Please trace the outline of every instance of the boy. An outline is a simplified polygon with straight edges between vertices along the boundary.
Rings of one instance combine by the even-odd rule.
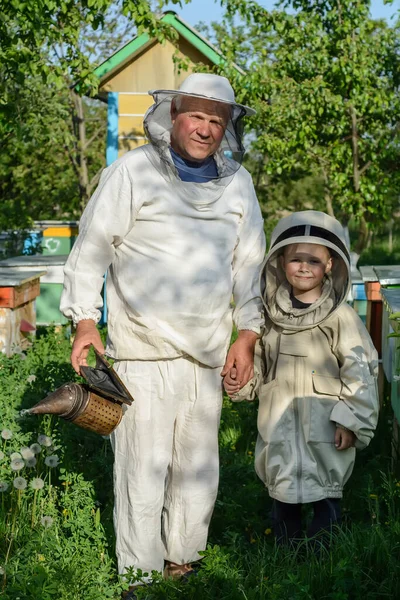
[[[264,262],[262,277],[264,284],[263,298],[266,315],[265,330],[256,350],[256,368],[254,378],[242,388],[233,368],[224,378],[225,389],[233,400],[254,399],[255,395],[259,396],[258,433],[255,455],[255,469],[274,500],[272,514],[274,532],[279,543],[291,541],[301,536],[301,505],[313,503],[314,515],[307,532],[309,538],[340,522],[340,500],[344,486],[353,471],[356,448],[361,449],[368,445],[376,426],[379,406],[376,383],[378,368],[377,354],[362,322],[352,308],[345,302],[350,285],[349,251],[345,242],[344,230],[338,221],[322,212],[302,211],[282,219],[272,233],[270,250]]]

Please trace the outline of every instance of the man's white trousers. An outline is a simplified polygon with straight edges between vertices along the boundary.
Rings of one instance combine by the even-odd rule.
[[[205,550],[209,524],[217,494],[219,470],[218,445],[218,432],[222,402],[221,368],[208,368],[187,357],[156,361],[120,361],[115,364],[115,369],[130,391],[134,399],[132,406],[127,408],[120,424],[111,437],[115,457],[114,468],[114,523],[116,534],[116,550],[119,571],[122,575],[129,566],[149,573],[153,570],[162,571],[165,559],[182,565],[199,559],[199,551]]]

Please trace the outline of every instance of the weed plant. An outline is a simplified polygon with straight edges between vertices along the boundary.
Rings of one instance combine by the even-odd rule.
[[[116,574],[112,520],[112,454],[109,441],[54,417],[20,417],[20,410],[32,405],[65,382],[77,379],[69,365],[70,344],[65,331],[57,333],[48,329],[26,353],[20,349],[10,358],[0,356],[0,598],[16,600],[87,600],[118,599],[126,585]],[[383,408],[376,437],[370,447],[358,456],[355,471],[345,491],[343,527],[332,532],[330,550],[322,549],[318,554],[306,539],[294,550],[275,547],[269,515],[271,502],[253,470],[257,407],[255,403],[233,404],[225,397],[220,432],[221,480],[219,494],[211,525],[209,541],[198,574],[185,583],[163,579],[154,573],[154,584],[137,592],[140,598],[180,600],[360,600],[400,598],[400,481],[390,468],[391,413],[389,405]]]

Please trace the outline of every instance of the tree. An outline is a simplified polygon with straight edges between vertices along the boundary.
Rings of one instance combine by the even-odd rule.
[[[0,53],[0,190],[2,209],[0,216],[0,229],[28,228],[33,219],[58,218],[77,218],[98,181],[101,170],[105,165],[106,109],[102,103],[88,100],[83,94],[96,95],[98,82],[93,74],[94,67],[123,41],[144,29],[161,40],[174,35],[169,26],[158,21],[150,3],[145,0],[79,0],[34,0],[27,2],[16,0],[3,0],[0,5],[0,37],[2,41]]]
[[[326,210],[346,223],[352,215],[360,222],[357,251],[361,251],[367,241],[368,225],[391,214],[393,198],[399,198],[400,186],[399,174],[400,110],[399,84],[400,80],[399,22],[390,28],[384,21],[374,21],[369,17],[369,0],[297,0],[282,2],[281,6],[293,9],[290,13],[279,10],[268,12],[253,0],[221,0],[227,11],[226,19],[216,31],[224,54],[247,70],[246,78],[241,78],[232,66],[225,65],[224,71],[234,83],[240,99],[259,110],[251,125],[256,131],[251,149],[262,160],[262,172],[271,177],[290,178],[312,174],[323,180]],[[241,16],[246,33],[236,27],[232,37],[233,17]],[[242,43],[236,47],[231,38]]]

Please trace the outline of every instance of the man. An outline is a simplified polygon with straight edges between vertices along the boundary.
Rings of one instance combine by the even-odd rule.
[[[242,117],[255,112],[235,102],[233,90],[226,78],[208,74],[192,74],[184,81],[179,90],[150,91],[156,101],[145,116],[145,131],[151,143],[128,153],[104,171],[98,188],[88,204],[80,223],[80,232],[67,263],[61,309],[77,325],[71,360],[76,371],[85,364],[90,345],[105,353],[96,326],[100,316],[102,279],[107,268],[108,336],[106,353],[116,359],[115,368],[135,398],[112,437],[115,459],[114,470],[116,550],[120,574],[132,566],[148,573],[165,569],[166,576],[181,576],[191,571],[190,564],[198,559],[206,544],[208,527],[216,497],[218,484],[218,430],[222,400],[221,377],[234,365],[242,386],[252,377],[254,347],[263,320],[257,280],[265,249],[262,217],[249,173],[239,164],[244,150],[238,131]],[[239,333],[226,358],[232,327],[232,314]],[[235,305],[233,312],[229,304],[233,293]]]

